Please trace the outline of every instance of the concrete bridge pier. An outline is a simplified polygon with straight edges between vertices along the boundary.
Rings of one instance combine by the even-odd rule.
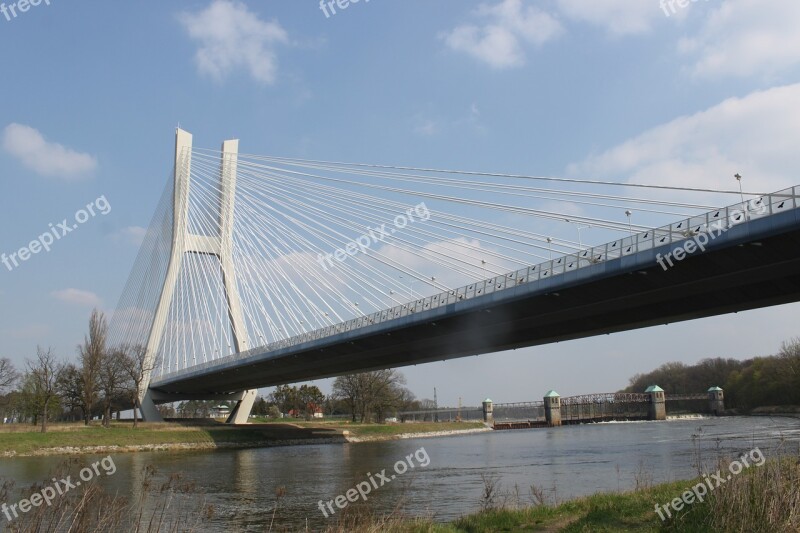
[[[645,392],[650,395],[650,402],[648,412],[648,420],[666,420],[665,394],[663,389],[656,385],[652,385],[646,389]]]
[[[546,421],[549,427],[562,426],[560,396],[556,391],[552,390],[544,396],[544,405]]]
[[[724,395],[723,390],[719,387],[715,386],[708,389],[709,398],[709,402],[710,412],[717,416],[721,415],[724,411]]]

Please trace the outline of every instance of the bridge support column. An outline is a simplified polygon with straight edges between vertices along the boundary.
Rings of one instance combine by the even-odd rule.
[[[666,420],[665,395],[664,390],[656,385],[652,385],[645,390],[645,393],[650,394],[650,402],[648,412],[648,420]]]
[[[143,421],[153,422],[164,421],[156,406],[152,396],[152,392],[150,389],[146,389],[143,397],[140,397],[140,414]],[[135,412],[133,416],[137,416]]]
[[[483,408],[483,417],[484,423],[489,424],[493,424],[493,404],[492,399],[488,398],[482,402]]]
[[[544,400],[545,417],[549,427],[562,426],[560,396],[556,391],[552,390],[545,395]]]
[[[245,424],[249,423],[249,417],[255,402],[257,395],[257,389],[244,391],[242,399],[237,402],[234,408],[226,421],[229,424]]]
[[[719,387],[715,386],[708,389],[709,401],[710,412],[716,416],[720,416],[724,411],[724,395],[723,390]]]

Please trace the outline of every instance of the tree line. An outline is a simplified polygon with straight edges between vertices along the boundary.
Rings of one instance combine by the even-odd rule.
[[[18,372],[8,358],[0,359],[0,413],[4,418],[20,421],[29,420],[35,425],[40,425],[42,432],[46,432],[49,420],[74,421],[83,420],[86,425],[96,416],[101,416],[103,426],[109,427],[113,412],[125,409],[138,409],[138,389],[149,369],[146,365],[146,349],[140,345],[109,346],[107,337],[108,327],[104,314],[94,309],[90,317],[88,334],[77,348],[77,362],[61,361],[51,349],[38,347],[35,358],[26,360],[24,370]]]
[[[778,354],[768,356],[756,357],[742,361],[732,359],[716,358],[705,359],[694,365],[688,365],[678,362],[669,362],[650,372],[633,376],[624,392],[643,392],[648,385],[657,384],[669,394],[697,393],[705,391],[712,386],[721,386],[724,390],[726,407],[748,411],[757,407],[776,406],[800,406],[800,338],[795,338],[782,344]]]
[[[276,418],[284,416],[309,420],[319,413],[325,416],[347,416],[354,422],[380,422],[405,410],[420,410],[433,407],[433,402],[429,400],[417,401],[415,397],[405,386],[406,380],[402,373],[396,370],[390,369],[337,377],[334,381],[331,394],[326,396],[317,386],[304,384],[299,386],[282,385],[277,387],[266,398],[260,397],[256,400],[252,413],[257,416]],[[177,414],[183,417],[208,417],[212,406],[222,402],[192,401],[180,404]]]
[[[140,409],[138,391],[144,377],[151,369],[146,367],[146,349],[141,345],[109,346],[107,321],[102,311],[94,310],[90,316],[88,333],[78,348],[75,362],[60,360],[50,348],[37,347],[36,357],[26,360],[23,371],[18,371],[8,358],[0,359],[0,418],[10,421],[29,421],[46,433],[48,421],[83,421],[86,426],[96,417],[100,417],[104,426],[109,427],[114,412],[131,409],[136,413]],[[278,386],[267,398],[258,397],[253,410],[254,415],[275,418],[286,416],[309,419],[320,413],[329,416],[348,416],[355,422],[383,421],[403,410],[420,410],[434,405],[430,400],[418,401],[405,386],[407,380],[398,370],[389,369],[337,377],[334,382],[332,394],[327,396],[317,387],[312,385],[291,386],[287,385]],[[159,406],[163,417],[179,416],[186,418],[208,418],[214,406],[225,405],[230,408],[230,402],[208,401],[184,401],[175,408],[171,405]],[[134,415],[134,428],[139,417]]]

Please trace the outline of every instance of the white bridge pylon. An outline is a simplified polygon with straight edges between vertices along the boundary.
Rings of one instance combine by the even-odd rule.
[[[246,390],[236,394],[203,396],[190,398],[184,395],[173,395],[149,389],[151,374],[164,333],[169,311],[186,254],[201,254],[213,256],[219,260],[235,352],[239,353],[248,349],[245,325],[232,256],[235,197],[238,159],[238,140],[223,141],[220,171],[220,192],[219,235],[213,236],[191,234],[188,229],[189,201],[191,182],[192,134],[177,128],[176,133],[173,202],[173,222],[172,247],[167,272],[150,331],[146,347],[145,375],[138,390],[142,416],[145,421],[163,421],[156,404],[191,399],[232,400],[238,402],[228,418],[227,423],[243,424],[247,422],[256,398],[257,390]]]

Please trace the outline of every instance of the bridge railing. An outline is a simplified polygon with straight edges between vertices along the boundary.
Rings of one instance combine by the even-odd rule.
[[[483,409],[480,407],[454,407],[452,408],[424,409],[422,410],[397,412],[397,418],[403,422],[416,422],[437,421],[442,422],[465,421],[483,421]]]
[[[650,403],[650,395],[641,393],[598,393],[561,398],[561,405],[585,405],[601,403]]]
[[[699,400],[708,401],[709,397],[708,393],[697,393],[695,394],[677,394],[665,395],[665,401],[690,401]]]
[[[252,355],[291,347],[311,341],[385,322],[503,290],[519,285],[545,280],[550,277],[676,242],[680,242],[704,233],[723,232],[743,222],[797,209],[800,187],[793,187],[727,207],[715,210],[668,225],[646,231],[599,246],[589,248],[499,276],[447,291],[296,336],[273,342],[269,344],[164,375],[175,375],[213,366],[222,362],[234,361]]]
[[[538,402],[526,402],[498,404],[493,404],[493,421],[545,421],[545,416],[544,403],[540,401]]]

